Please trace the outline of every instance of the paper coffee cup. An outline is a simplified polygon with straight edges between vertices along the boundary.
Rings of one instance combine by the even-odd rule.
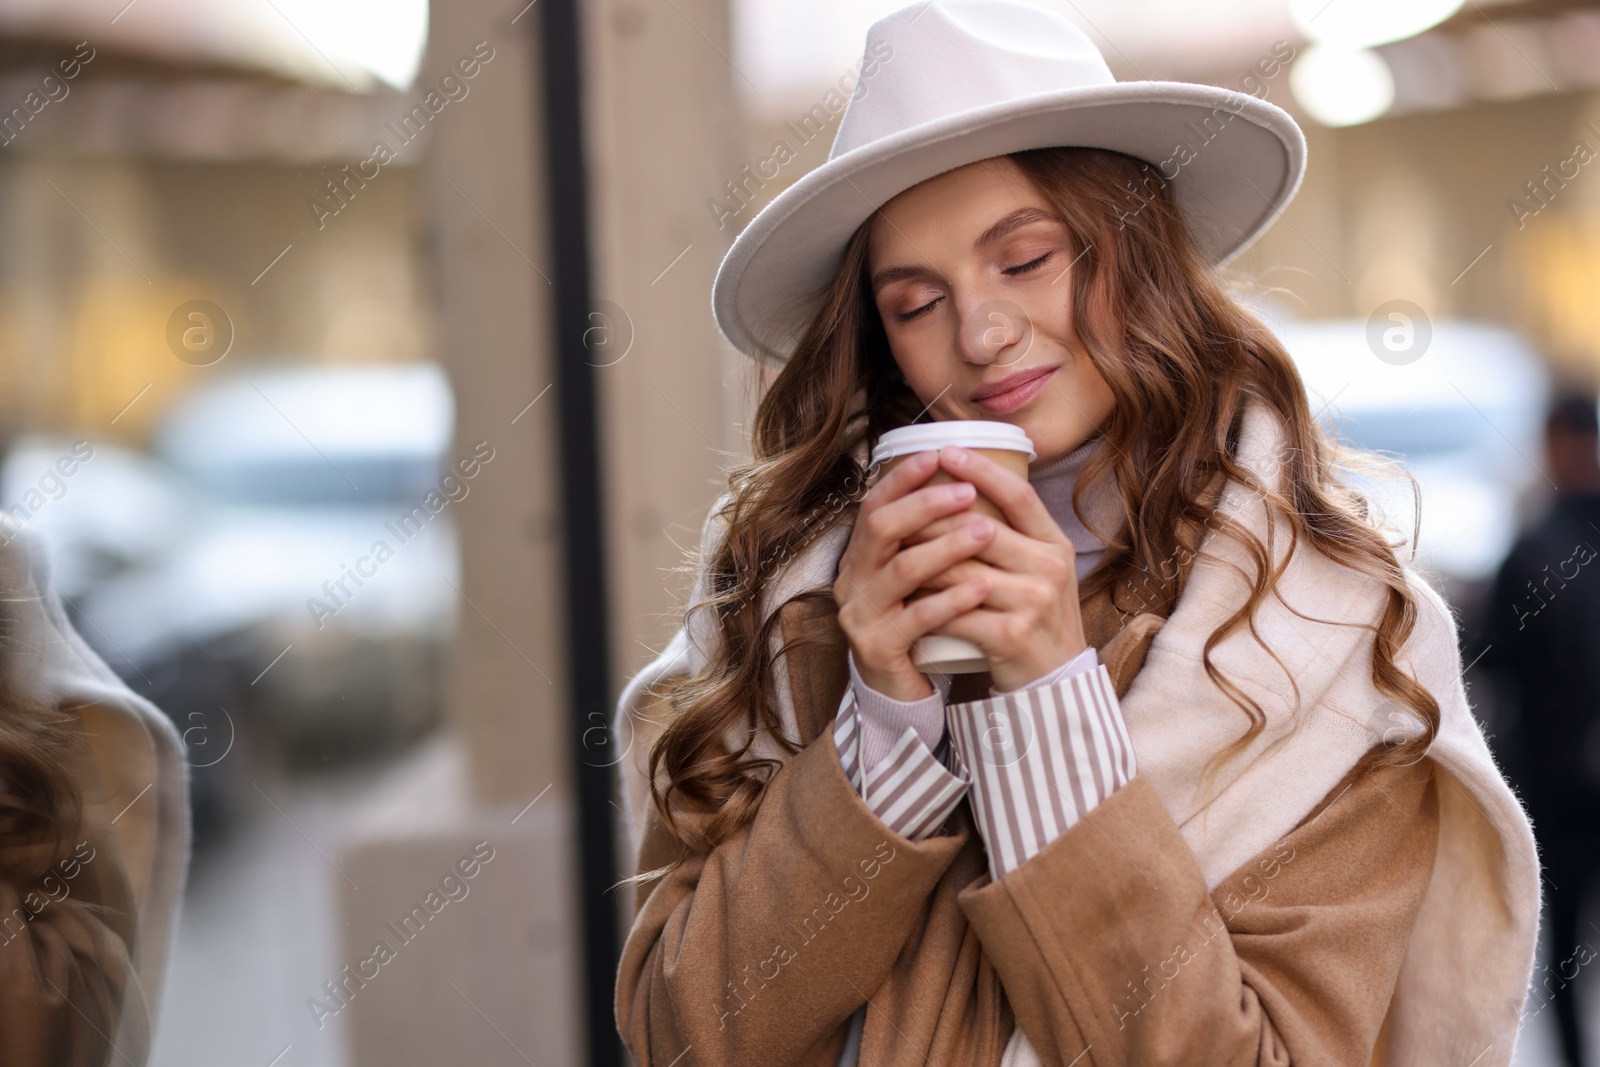
[[[1025,431],[1009,423],[980,420],[947,420],[901,427],[882,434],[871,455],[871,465],[880,465],[885,475],[903,458],[919,452],[958,446],[978,452],[1026,479],[1030,462],[1037,456]],[[930,634],[916,640],[911,651],[912,664],[925,673],[974,673],[989,669],[986,658],[976,645],[962,638]],[[979,492],[967,510],[985,515],[998,522],[1007,523],[1002,510]],[[923,484],[931,485],[960,480],[939,468]],[[935,592],[920,589],[910,599]]]

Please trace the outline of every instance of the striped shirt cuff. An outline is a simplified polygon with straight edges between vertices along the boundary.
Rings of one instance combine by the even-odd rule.
[[[1065,677],[1048,686],[1022,689],[982,700],[949,705],[946,711],[960,773],[972,782],[970,798],[979,831],[987,847],[991,877],[997,882],[1043,848],[1136,774],[1133,749],[1106,666],[1098,665],[1092,671]]]
[[[1091,644],[1075,657],[1052,671],[1013,690],[1002,692],[991,687],[989,696],[993,697],[1045,687],[1067,678],[1093,670],[1099,663],[1096,649]]]
[[[870,809],[892,830],[908,840],[924,840],[941,827],[970,788],[967,778],[946,768],[926,745],[914,727],[906,725],[886,757],[869,767],[864,765],[862,747],[863,733],[854,690],[847,689],[834,725],[834,738],[847,778]]]
[[[862,765],[869,770],[888,756],[907,726],[914,727],[925,745],[932,751],[939,745],[945,732],[944,708],[953,682],[952,675],[936,672],[927,675],[935,691],[926,697],[911,701],[897,700],[869,686],[861,676],[854,662],[853,651],[847,654],[851,690],[855,697],[862,736]]]

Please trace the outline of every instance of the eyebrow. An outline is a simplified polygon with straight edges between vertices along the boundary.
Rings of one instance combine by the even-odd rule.
[[[973,247],[975,251],[1003,238],[1021,227],[1040,221],[1060,222],[1059,216],[1038,207],[1024,207],[1008,213],[983,232],[975,241]],[[884,268],[874,274],[870,280],[870,288],[874,293],[886,285],[900,280],[925,274],[925,268],[913,266],[895,266]]]

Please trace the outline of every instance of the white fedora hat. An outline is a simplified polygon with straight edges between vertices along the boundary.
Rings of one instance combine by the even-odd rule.
[[[1251,94],[1195,83],[1148,80],[1117,81],[1092,41],[1070,21],[1044,9],[1006,0],[924,0],[888,14],[869,28],[861,76],[840,121],[828,160],[776,196],[740,233],[719,267],[712,289],[713,314],[724,337],[757,360],[782,364],[838,265],[850,234],[878,208],[904,189],[956,167],[1012,152],[1053,145],[1114,149],[1157,166],[1169,183],[1200,252],[1216,265],[1224,264],[1254,240],[1290,200],[1303,177],[1306,152],[1303,133],[1287,112]]]

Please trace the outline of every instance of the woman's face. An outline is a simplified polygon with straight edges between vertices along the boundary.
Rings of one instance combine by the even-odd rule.
[[[870,229],[868,267],[874,299],[898,367],[933,418],[1004,421],[1024,428],[1035,446],[1035,467],[1065,454],[1092,435],[1114,409],[1111,391],[1080,345],[1072,320],[1073,253],[1065,225],[1056,219],[1050,205],[1009,158],[997,157],[949,171],[900,193],[884,206]]]

